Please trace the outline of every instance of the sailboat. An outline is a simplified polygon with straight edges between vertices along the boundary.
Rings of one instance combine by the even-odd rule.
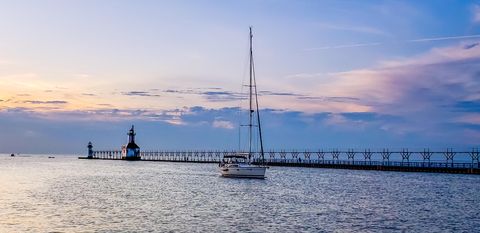
[[[250,57],[249,80],[249,124],[245,126],[249,126],[249,148],[248,152],[237,152],[232,155],[226,155],[220,163],[219,166],[220,172],[223,177],[254,178],[265,178],[266,166],[264,166],[264,155],[262,133],[261,129],[259,108],[254,66],[253,60],[252,37],[253,39],[252,28],[250,26],[250,35],[249,39],[250,45]],[[262,165],[253,165],[251,160],[254,156],[255,152],[253,150],[253,130],[254,128],[258,129],[258,136],[260,147],[260,160]],[[254,118],[256,118],[256,125],[254,125]]]

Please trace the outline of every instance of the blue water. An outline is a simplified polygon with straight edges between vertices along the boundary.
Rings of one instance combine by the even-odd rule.
[[[181,163],[80,160],[70,156],[57,156],[53,160],[41,155],[11,158],[6,155],[0,155],[0,232],[183,232],[399,232],[472,232],[480,230],[480,176],[474,175],[393,172],[271,167],[267,172],[268,179],[263,180],[219,178],[216,164],[193,164]]]

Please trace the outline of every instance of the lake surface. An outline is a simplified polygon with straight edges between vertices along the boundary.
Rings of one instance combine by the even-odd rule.
[[[0,232],[239,232],[451,232],[471,232],[480,230],[480,176],[472,175],[343,170],[308,168],[271,167],[267,172],[268,179],[262,180],[220,178],[216,164],[200,164],[128,161],[79,160],[72,156],[57,156],[53,160],[44,155],[11,158],[7,155],[0,155]]]

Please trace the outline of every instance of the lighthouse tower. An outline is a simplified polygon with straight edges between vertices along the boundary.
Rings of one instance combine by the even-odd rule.
[[[134,130],[134,126],[132,124],[132,126],[127,135],[128,135],[128,142],[126,145],[122,146],[122,159],[129,160],[139,160],[141,159],[140,154],[140,148],[135,142],[135,136],[136,134]]]
[[[93,147],[92,142],[89,142],[87,147],[88,149],[88,154],[87,158],[89,159],[93,159]]]

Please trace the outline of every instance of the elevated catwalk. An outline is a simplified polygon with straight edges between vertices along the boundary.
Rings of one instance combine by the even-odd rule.
[[[392,171],[421,172],[457,173],[466,174],[480,174],[479,152],[477,148],[470,151],[453,151],[451,148],[444,151],[431,151],[426,149],[422,151],[410,151],[406,149],[399,151],[390,151],[386,149],[379,151],[372,151],[367,149],[360,151],[351,150],[307,151],[270,151],[263,154],[264,160],[260,153],[254,153],[252,161],[257,164],[263,164],[271,166],[306,167],[325,168]],[[144,161],[175,162],[204,163],[219,163],[224,156],[238,153],[233,151],[139,151],[139,160]],[[122,160],[122,151],[118,150],[101,150],[97,151],[91,150],[88,157],[79,157],[83,159]]]

